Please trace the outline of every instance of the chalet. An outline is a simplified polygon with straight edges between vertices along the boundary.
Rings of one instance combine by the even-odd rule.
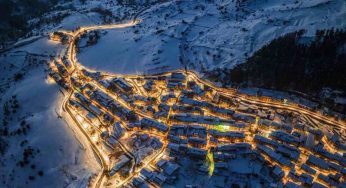
[[[102,115],[101,119],[104,124],[108,125],[113,123],[114,122],[114,118],[108,113],[106,113]]]
[[[180,73],[172,73],[170,77],[168,78],[167,83],[167,87],[170,89],[181,88],[183,85],[183,83],[185,79],[186,78],[184,74]]]
[[[283,178],[285,174],[284,173],[284,172],[280,166],[276,165],[274,165],[273,174],[276,179],[278,179],[278,180]]]
[[[115,122],[113,126],[113,136],[118,139],[122,137],[121,136],[124,134],[124,130],[121,125],[120,122]]]
[[[107,88],[114,92],[116,92],[120,91],[127,94],[131,94],[133,91],[133,87],[126,81],[122,78],[116,78],[112,80],[111,80],[109,84],[109,88]]]
[[[168,140],[173,143],[180,144],[188,144],[188,140],[183,138],[177,137],[179,136],[171,135],[171,133],[168,137]]]
[[[83,104],[88,105],[90,104],[90,102],[83,94],[79,93],[75,93],[75,96],[79,101],[80,102]]]
[[[145,83],[144,88],[147,92],[148,90],[148,92],[153,90],[154,82],[151,80],[149,80]]]
[[[291,144],[298,145],[299,143],[299,139],[296,137],[286,132],[279,130],[275,131],[273,131],[270,135],[270,137],[274,138],[274,139],[282,141],[286,143]]]
[[[111,176],[115,175],[115,173],[116,173],[128,163],[130,162],[130,158],[129,158],[125,155],[121,155],[118,160],[109,172],[108,175]]]
[[[285,188],[304,188],[304,187],[290,181],[289,181],[285,184]]]
[[[316,166],[320,168],[325,170],[329,170],[329,166],[327,162],[322,159],[317,157],[313,155],[309,155],[308,159],[306,163],[311,165]]]
[[[198,148],[206,146],[207,142],[208,141],[204,138],[203,140],[203,138],[193,137],[189,137],[188,139],[188,143],[194,147],[197,147]]]
[[[68,36],[64,33],[62,32],[57,31],[53,32],[53,33],[49,35],[49,39],[55,41],[60,42],[64,44],[66,44],[68,41]]]
[[[256,147],[258,150],[264,153],[272,159],[281,164],[288,167],[293,167],[293,165],[290,160],[285,157],[284,157],[277,153],[269,147],[259,144],[257,144]]]
[[[168,126],[155,120],[147,118],[143,118],[141,121],[141,127],[143,128],[154,129],[164,133],[168,131]]]
[[[233,118],[235,119],[244,121],[250,123],[254,123],[255,121],[255,116],[241,113],[236,112],[233,114]]]
[[[92,104],[90,104],[89,107],[90,111],[98,117],[100,117],[104,114],[103,113],[99,108]]]
[[[99,72],[90,72],[85,69],[81,69],[83,70],[81,71],[83,76],[84,76],[89,80],[100,80],[101,76],[101,73]]]
[[[220,151],[222,152],[242,154],[245,153],[251,153],[251,145],[247,143],[231,143],[233,144],[218,145],[216,149],[216,151]]]
[[[306,164],[302,164],[301,166],[301,170],[302,169],[310,174],[314,174],[312,175],[316,174],[316,170],[315,170],[308,165]]]
[[[187,151],[187,153],[190,157],[194,157],[198,158],[205,159],[206,155],[207,155],[207,151],[206,150],[192,147],[189,147]]]
[[[209,129],[209,134],[210,134],[215,137],[218,138],[223,138],[234,141],[236,140],[239,141],[243,141],[245,139],[245,135],[244,132],[234,131],[227,131],[223,132],[213,129]]]
[[[305,185],[311,186],[313,182],[313,178],[314,179],[312,176],[305,173],[301,173],[303,174],[299,175],[298,180],[299,181],[303,183]]]

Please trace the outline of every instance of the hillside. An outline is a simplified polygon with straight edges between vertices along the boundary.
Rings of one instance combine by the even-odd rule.
[[[86,24],[91,21],[112,22],[119,20],[117,18],[118,14],[113,12],[120,5],[125,7],[130,6],[146,5],[151,3],[155,3],[157,1],[147,1],[147,3],[141,3],[141,1],[120,1],[105,0],[101,1],[83,0],[19,0],[21,1],[13,0],[0,0],[0,46],[9,43],[18,38],[31,36],[38,34],[34,31],[37,29],[45,28],[49,25],[55,25],[65,21],[63,20],[71,16],[80,21],[82,25]],[[136,10],[136,7],[132,8]]]
[[[311,36],[319,29],[328,29],[332,27],[341,28],[346,27],[343,19],[346,15],[346,6],[344,1],[315,0],[311,1],[279,1],[275,0],[261,1],[245,1],[241,3],[237,1],[214,1],[171,1],[151,6],[139,14],[140,23],[133,28],[126,29],[122,32],[118,31],[114,32],[110,31],[95,45],[81,49],[79,56],[81,63],[95,69],[112,72],[120,72],[122,66],[137,64],[134,72],[151,73],[160,72],[184,67],[201,72],[208,71],[218,68],[231,68],[238,64],[242,63],[256,51],[272,40],[287,33],[306,28],[306,35]],[[97,49],[99,59],[93,54]],[[116,45],[125,43],[129,45]]]
[[[0,65],[1,70],[6,70],[7,74],[1,74],[1,83],[0,134],[0,187],[60,187],[64,186],[81,187],[87,185],[89,177],[97,170],[98,165],[94,160],[93,153],[87,152],[88,145],[74,138],[75,133],[68,126],[63,119],[59,118],[57,111],[59,113],[62,100],[62,96],[57,85],[48,84],[46,78],[44,67],[40,65],[42,59],[38,56],[32,55],[25,55],[26,53],[18,52],[20,53],[12,53],[7,57],[0,57],[0,62],[7,62]],[[12,70],[16,78],[13,80]],[[5,58],[11,61],[4,60]]]
[[[304,31],[293,32],[274,40],[259,50],[244,63],[237,66],[233,69],[225,70],[218,69],[215,73],[210,75],[211,78],[221,79],[221,83],[228,84],[233,86],[269,88],[269,89],[289,91],[297,91],[319,97],[327,88],[333,91],[338,90],[340,95],[344,95],[346,90],[346,30],[332,30],[323,30],[317,31],[315,37],[304,37]],[[224,74],[223,78],[219,77]]]
[[[43,1],[39,0],[23,0],[19,1],[11,0],[0,0],[0,40],[1,42],[10,40],[24,35],[30,31],[29,25],[26,23],[30,20],[49,11],[52,6],[56,5],[59,0],[47,0]]]

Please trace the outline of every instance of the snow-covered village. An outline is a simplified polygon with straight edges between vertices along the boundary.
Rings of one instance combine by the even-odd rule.
[[[207,188],[211,187],[250,188],[330,188],[346,187],[346,2],[341,0],[109,0],[0,0],[0,187],[60,187],[135,188],[158,187]]]

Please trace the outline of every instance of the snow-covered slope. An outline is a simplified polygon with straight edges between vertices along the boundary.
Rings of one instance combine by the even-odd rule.
[[[164,71],[166,65],[167,68],[179,68],[177,54],[179,53],[178,46],[179,40],[172,38],[166,38],[165,42],[162,42],[160,38],[144,38],[136,42],[133,36],[133,30],[129,27],[124,29],[109,30],[106,35],[100,38],[99,44],[81,49],[82,53],[79,57],[79,61],[86,66],[94,68],[98,70],[129,74],[134,73],[142,73],[150,67],[159,68]],[[160,63],[160,61],[163,61],[167,64]],[[160,50],[164,50],[164,52],[160,52]]]
[[[276,0],[246,1],[242,3],[226,0],[217,0],[213,1],[171,1],[154,6],[140,14],[141,23],[133,28],[122,31],[109,31],[107,35],[101,39],[97,45],[81,50],[79,57],[81,63],[96,69],[115,72],[124,71],[128,73],[144,72],[149,73],[179,68],[188,67],[199,71],[210,70],[219,67],[232,67],[237,64],[242,63],[255,51],[273,39],[286,33],[302,29],[307,29],[307,35],[313,35],[317,29],[336,27],[345,29],[346,3],[342,0],[312,0],[308,1],[298,0]]]
[[[47,34],[60,29],[67,30],[73,30],[80,26],[101,24],[105,19],[95,8],[111,10],[115,16],[111,18],[105,18],[109,21],[114,21],[121,18],[126,12],[127,7],[122,7],[109,0],[102,0],[88,1],[82,5],[79,0],[70,2],[58,4],[65,9],[49,12],[41,17],[47,20],[57,15],[64,15],[66,6],[70,15],[64,17],[59,23],[48,23],[32,31],[34,36],[18,40],[10,46],[6,52],[0,53],[0,168],[0,187],[86,187],[91,177],[100,171],[100,166],[91,148],[72,121],[64,113],[61,108],[64,96],[60,87],[47,79],[45,62],[49,61],[50,57],[56,56],[63,52],[66,46],[48,40]],[[40,19],[34,19],[29,22],[34,24]],[[67,8],[74,6],[74,10]],[[0,47],[3,51],[3,46]]]
[[[59,86],[47,81],[47,76],[45,70],[44,62],[49,59],[48,55],[53,55],[64,47],[55,43],[49,42],[47,38],[42,38],[30,44],[15,49],[0,56],[0,83],[1,88],[0,93],[0,118],[1,122],[0,131],[1,144],[5,144],[4,154],[0,154],[0,187],[85,187],[88,183],[90,176],[97,172],[99,167],[92,152],[88,145],[82,140],[77,140],[76,134],[78,134],[77,130],[72,130],[65,121],[70,121],[69,119],[65,120],[59,117],[61,104],[63,99],[63,95],[60,90]],[[77,138],[83,138],[81,135]]]

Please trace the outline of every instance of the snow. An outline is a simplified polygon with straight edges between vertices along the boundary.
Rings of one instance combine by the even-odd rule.
[[[42,67],[31,71],[23,81],[10,88],[2,98],[5,99],[13,95],[17,95],[20,107],[20,109],[16,114],[9,126],[14,127],[18,126],[20,118],[24,118],[32,126],[27,136],[15,136],[9,137],[9,148],[6,154],[2,159],[6,167],[2,167],[0,171],[1,175],[6,174],[11,170],[14,175],[14,180],[10,182],[12,186],[17,187],[25,186],[25,181],[29,182],[29,187],[59,187],[68,185],[71,180],[71,176],[78,176],[77,180],[73,184],[79,183],[84,181],[97,169],[92,169],[90,165],[97,166],[93,160],[84,160],[84,147],[76,141],[74,135],[63,120],[57,118],[56,110],[61,104],[62,100],[62,96],[57,85],[48,85],[45,79],[45,74]],[[41,152],[30,162],[36,165],[37,170],[41,169],[44,173],[43,178],[38,177],[37,173],[29,167],[20,167],[16,166],[16,162],[22,158],[22,152],[23,148],[18,146],[23,139],[28,139],[28,144],[34,148],[38,148]],[[33,181],[27,180],[29,175],[35,175],[37,180]]]
[[[306,36],[313,36],[317,29],[340,28],[345,28],[346,4],[341,0],[332,1],[326,0],[298,1],[288,0],[268,0],[264,1],[249,1],[240,6],[243,11],[237,11],[236,3],[229,1],[217,1],[210,3],[196,1],[168,2],[153,6],[140,15],[141,23],[133,28],[128,28],[123,30],[111,31],[95,46],[82,50],[78,57],[81,63],[95,69],[118,73],[153,73],[186,67],[199,71],[212,70],[219,67],[230,68],[245,61],[250,55],[273,39],[288,33],[302,29],[307,29]],[[219,10],[222,4],[228,12],[224,14]],[[157,54],[158,50],[162,50],[162,54]],[[183,63],[179,62],[181,56]],[[206,8],[196,8],[197,6]],[[139,41],[134,43],[134,39]]]
[[[179,174],[176,182],[172,185],[167,183],[162,186],[169,188],[174,187],[184,187],[187,185],[192,185],[206,187],[230,187],[234,183],[245,182],[251,185],[251,187],[255,187],[260,184],[260,179],[264,177],[271,178],[268,172],[268,167],[261,162],[256,160],[252,160],[248,157],[238,157],[234,159],[227,162],[228,168],[225,172],[219,173],[215,173],[209,177],[207,173],[202,173],[197,170],[196,163],[195,159],[191,159],[186,157],[179,157],[176,162],[180,165]],[[245,174],[250,174],[255,172],[257,170],[261,170],[262,177],[254,177],[250,178]]]
[[[74,30],[81,26],[85,26],[94,25],[100,23],[101,21],[100,15],[96,13],[80,14],[82,13],[74,13],[74,14],[63,19],[59,27],[62,29],[67,30]]]
[[[64,46],[58,43],[53,42],[47,39],[49,38],[45,37],[44,37],[33,42],[28,45],[25,45],[21,47],[17,48],[12,51],[17,52],[25,52],[34,54],[47,55],[56,55],[64,48],[65,48]]]
[[[78,129],[72,129],[74,124],[69,118],[65,120],[58,117],[63,96],[58,85],[47,82],[47,78],[44,65],[40,60],[49,60],[48,55],[56,55],[64,46],[60,44],[51,42],[45,37],[10,51],[6,53],[6,56],[0,56],[0,68],[2,71],[0,78],[0,120],[4,117],[2,112],[4,103],[10,99],[14,94],[18,98],[19,108],[15,114],[11,114],[8,126],[10,132],[18,129],[22,120],[25,120],[31,127],[27,134],[16,135],[3,137],[9,145],[4,156],[0,156],[0,176],[1,178],[0,187],[86,187],[91,176],[99,172],[100,167],[89,145],[78,132]],[[17,162],[23,159],[23,151],[28,146],[41,151],[33,158],[29,158],[30,164],[24,167],[17,166]],[[17,82],[13,80],[13,75],[18,72],[24,73],[23,79]],[[20,146],[21,142],[25,140],[29,141],[26,145]],[[41,177],[37,174],[40,169],[45,174]],[[28,176],[34,176],[36,180],[29,180]],[[39,59],[30,63],[28,61],[34,58]],[[35,164],[35,170],[29,166]]]
[[[28,42],[36,40],[40,38],[40,36],[31,36],[33,37],[26,38],[22,40],[18,41],[15,43],[14,42],[14,46],[16,46],[20,45],[24,43],[24,44]]]
[[[177,40],[173,39],[168,39],[167,42],[160,44],[158,39],[153,38],[153,39],[146,38],[139,41],[135,42],[130,28],[120,29],[108,30],[107,34],[101,38],[97,44],[89,47],[81,49],[81,53],[78,56],[78,61],[82,62],[82,64],[90,68],[102,71],[107,71],[111,70],[116,73],[131,74],[137,74],[142,73],[151,68],[157,68],[155,57],[160,61],[160,66],[165,65],[172,67],[176,67],[178,49],[177,44]],[[159,54],[156,52],[160,49],[164,49],[166,53]],[[152,51],[157,51],[150,56],[146,55]],[[157,44],[163,45],[158,47]]]

